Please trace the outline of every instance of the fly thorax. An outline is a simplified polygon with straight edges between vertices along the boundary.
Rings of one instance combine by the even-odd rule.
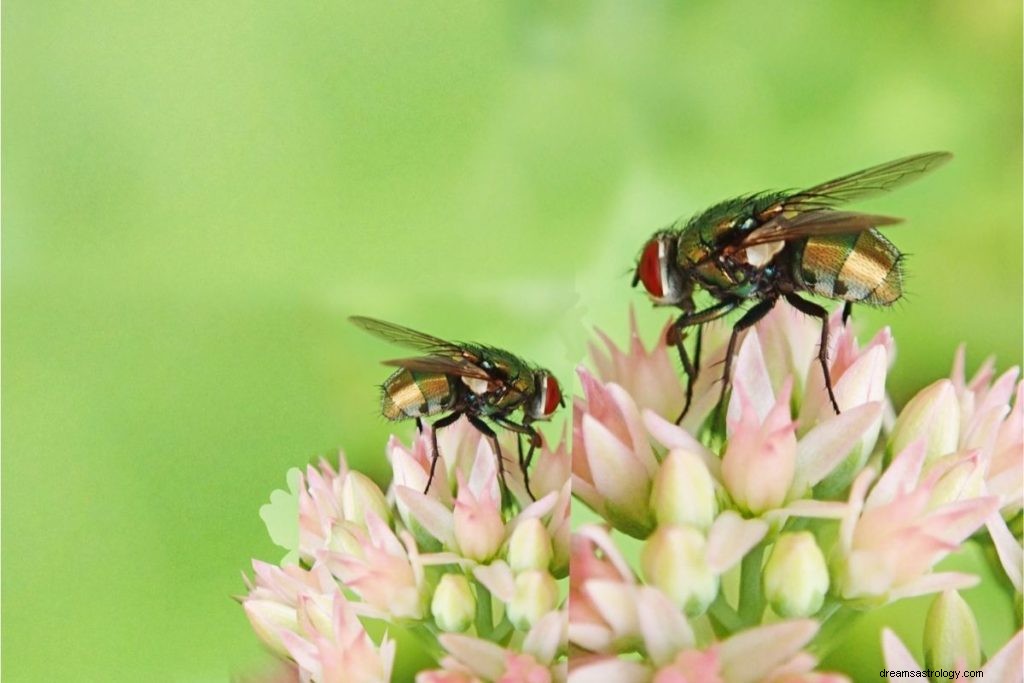
[[[785,245],[784,241],[774,241],[749,247],[741,252],[747,263],[752,266],[759,268],[763,267],[769,264],[776,255],[782,250]]]
[[[463,376],[461,379],[463,383],[467,386],[472,393],[478,396],[485,394],[490,390],[490,382],[484,379],[467,377]]]

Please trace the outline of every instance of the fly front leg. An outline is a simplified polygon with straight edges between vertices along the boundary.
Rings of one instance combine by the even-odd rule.
[[[847,301],[844,305],[842,315],[842,322],[844,326],[845,326],[851,316],[852,312],[852,302]]]
[[[424,490],[424,494],[428,493],[433,480],[438,459],[440,455],[437,440],[437,432],[441,429],[450,425],[456,421],[462,416],[462,412],[457,411],[434,422],[431,428],[432,450],[431,461],[427,485]],[[422,422],[417,417],[417,427],[422,430]]]
[[[727,314],[736,308],[738,302],[731,300],[726,300],[713,305],[706,309],[695,313],[684,313],[676,320],[668,330],[666,336],[666,343],[671,346],[675,346],[678,352],[682,366],[687,377],[686,395],[684,407],[674,423],[679,424],[688,412],[692,401],[693,388],[699,372],[703,325]],[[685,328],[697,326],[695,349],[695,363],[691,362],[684,345]]]
[[[518,452],[520,469],[523,476],[524,484],[527,493],[532,500],[537,501],[531,490],[529,482],[529,467],[532,461],[536,448],[541,447],[542,441],[540,433],[526,421],[520,425],[507,418],[497,418],[498,423],[517,434]],[[524,455],[522,444],[522,435],[528,436],[530,440],[530,445],[528,453]]]
[[[499,442],[495,431],[481,419],[477,416],[467,414],[467,418],[472,425],[487,438],[491,445],[497,459],[499,480],[501,485],[503,502],[508,490],[505,476],[504,461]]]
[[[725,402],[726,393],[731,385],[731,367],[736,345],[741,332],[757,323],[771,311],[776,302],[775,298],[762,300],[746,312],[736,323],[733,327],[727,347],[724,363],[724,369],[719,401],[716,406],[712,425],[719,422],[720,412]]]
[[[827,310],[816,303],[805,300],[793,293],[789,293],[785,295],[787,301],[798,310],[805,314],[819,318],[821,322],[821,337],[818,358],[823,374],[828,395],[836,414],[841,414],[834,392],[827,358],[829,337],[829,318]],[[844,307],[844,323],[846,318],[846,310]],[[847,302],[847,307],[851,306]]]

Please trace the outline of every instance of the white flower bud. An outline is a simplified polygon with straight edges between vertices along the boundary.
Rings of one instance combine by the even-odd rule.
[[[446,573],[441,579],[431,601],[431,612],[437,625],[442,631],[451,632],[460,632],[466,630],[472,622],[476,612],[476,601],[468,580],[462,574],[452,573]]]
[[[825,559],[811,532],[804,531],[780,534],[773,547],[763,571],[763,581],[765,596],[775,613],[784,617],[807,617],[817,612],[821,607],[829,586],[829,576]]]
[[[651,507],[659,524],[690,524],[705,531],[714,520],[717,510],[714,483],[707,468],[698,456],[683,450],[672,450],[663,461],[655,477],[651,499]]]
[[[515,593],[513,599],[508,605],[507,613],[510,620],[518,629],[527,630],[541,618],[556,607],[558,598],[558,587],[553,577],[545,571],[529,570],[518,575],[515,580]]]
[[[936,382],[922,390],[909,401],[901,412],[894,427],[890,442],[890,449],[893,455],[900,453],[907,445],[920,438],[926,438],[926,462],[930,462],[937,457],[957,450],[960,425],[960,411],[954,386],[950,380],[944,379]]]
[[[384,495],[376,484],[366,476],[356,471],[349,471],[345,478],[342,488],[341,497],[342,509],[345,519],[365,526],[365,516],[367,509],[371,510],[386,523],[390,523],[390,509]]]
[[[969,606],[955,590],[947,590],[936,598],[927,614],[924,633],[924,651],[926,668],[951,670],[960,669],[970,670],[979,668],[981,657],[980,640],[977,623]]]
[[[294,632],[298,630],[297,612],[295,608],[273,600],[255,599],[246,599],[243,603],[244,609],[254,630],[260,639],[266,644],[278,655],[287,656],[287,651],[282,642],[280,632],[285,630]]]
[[[512,534],[509,542],[507,558],[511,569],[516,573],[532,569],[541,570],[547,570],[553,556],[553,550],[552,541],[543,523],[538,518],[526,518],[518,525]]]
[[[697,616],[704,612],[717,595],[720,578],[709,568],[706,557],[706,539],[698,529],[685,525],[662,525],[647,541],[641,553],[641,563],[646,580],[664,592],[689,616]]]

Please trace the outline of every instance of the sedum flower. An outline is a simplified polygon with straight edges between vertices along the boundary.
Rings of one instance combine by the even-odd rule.
[[[592,342],[587,345],[598,377],[602,383],[613,383],[623,388],[635,401],[640,409],[649,409],[664,417],[677,415],[683,403],[685,394],[682,386],[677,379],[677,373],[664,340],[670,324],[666,323],[649,350],[644,345],[637,324],[635,311],[631,306],[629,318],[629,344],[627,350],[620,349],[601,329],[595,332],[602,345]]]
[[[390,510],[383,494],[373,481],[361,473],[350,470],[342,453],[336,471],[325,459],[321,459],[317,467],[308,466],[305,475],[299,482],[298,504],[299,512],[299,556],[308,563],[314,562],[317,552],[324,549],[340,550],[349,537],[343,528],[353,525],[366,528],[365,516],[367,511],[373,511],[377,516],[386,521],[390,520]]]
[[[981,661],[981,646],[977,623],[968,605],[955,590],[946,590],[934,600],[926,618],[924,636],[924,653],[926,665],[930,669],[977,669]]]
[[[455,632],[465,631],[471,624],[476,612],[476,600],[469,583],[464,575],[455,573],[446,573],[441,578],[431,600],[431,612],[437,625],[442,631]]]
[[[836,573],[839,595],[845,599],[873,603],[973,585],[977,580],[975,576],[953,572],[929,574],[930,568],[978,529],[998,506],[998,499],[991,496],[971,497],[930,508],[929,503],[937,482],[934,477],[919,478],[926,454],[925,441],[919,440],[897,455],[883,474],[875,481],[875,472],[868,467],[855,479],[840,529]]]
[[[582,367],[578,371],[584,392],[584,398],[575,400],[573,408],[573,493],[618,528],[638,538],[646,536],[655,525],[648,503],[651,493],[653,476],[658,466],[641,420],[638,406],[623,388],[613,383],[602,383]]]
[[[898,453],[918,439],[925,439],[926,462],[930,462],[939,456],[957,451],[960,425],[960,410],[953,382],[943,378],[916,394],[905,406],[896,421],[890,441],[891,450]]]
[[[570,683],[602,683],[608,681],[619,683],[682,683],[692,681],[704,683],[734,683],[815,681],[821,683],[841,683],[849,680],[842,675],[817,673],[813,671],[817,663],[814,657],[802,651],[818,630],[817,624],[810,620],[782,622],[748,629],[704,647],[697,645],[695,632],[691,625],[653,589],[644,589],[639,596],[646,658],[639,660],[608,655],[585,657],[573,662],[569,678]]]
[[[377,649],[356,616],[354,609],[342,594],[337,593],[334,597],[332,610],[326,612],[319,602],[302,597],[299,607],[299,628],[295,631],[283,631],[281,637],[288,654],[298,663],[301,677],[321,683],[383,683],[391,680],[391,673],[395,655],[395,643],[385,636]]]
[[[669,451],[664,459],[654,480],[651,501],[652,513],[659,524],[686,524],[702,529],[709,528],[718,512],[715,481],[701,457],[689,451],[677,448]]]
[[[283,631],[297,631],[299,619],[298,610],[300,600],[312,598],[329,605],[338,591],[337,585],[323,566],[307,570],[295,565],[276,566],[254,560],[252,564],[254,572],[254,580],[250,581],[244,577],[249,592],[241,601],[245,612],[255,632],[271,650],[280,655],[285,655],[287,651],[281,638]]]
[[[553,611],[538,620],[526,634],[517,650],[512,650],[482,639],[464,635],[445,634],[438,638],[446,653],[440,663],[441,669],[422,672],[417,675],[416,683],[563,683],[566,679],[566,663],[559,658],[565,650],[565,612]]]
[[[1024,680],[1024,631],[1018,631],[1008,642],[987,660],[980,670],[982,679],[1009,683]],[[887,627],[882,629],[882,648],[886,669],[910,672],[904,676],[924,677],[924,672],[907,648],[895,633]],[[958,664],[952,670],[959,674],[958,678],[963,679],[963,673],[967,666]]]
[[[783,533],[775,541],[770,555],[764,567],[763,578],[765,595],[774,612],[784,617],[809,617],[821,608],[829,586],[829,576],[825,558],[813,535],[807,531]]]
[[[797,442],[794,425],[790,417],[791,382],[787,382],[775,403],[764,417],[759,416],[755,406],[746,393],[745,383],[738,379],[734,390],[739,402],[739,414],[730,424],[728,445],[722,457],[722,473],[723,481],[733,500],[741,511],[757,515],[784,504],[795,477]]]
[[[539,519],[532,517],[523,520],[511,534],[508,545],[508,561],[512,570],[518,572],[534,569],[539,570],[547,570],[552,562],[554,550],[551,537],[547,529]]]

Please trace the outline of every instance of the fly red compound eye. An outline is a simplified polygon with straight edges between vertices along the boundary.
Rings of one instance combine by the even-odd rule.
[[[664,296],[664,290],[661,273],[661,245],[659,239],[653,239],[645,245],[638,268],[640,279],[646,289],[653,297],[660,298]]]
[[[549,375],[546,379],[545,396],[545,401],[543,411],[544,416],[553,414],[561,402],[561,392],[557,381],[554,377]]]

